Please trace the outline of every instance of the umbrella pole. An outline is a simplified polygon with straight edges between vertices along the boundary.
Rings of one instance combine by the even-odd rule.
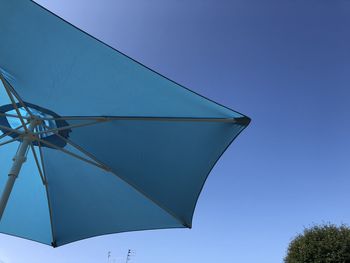
[[[8,175],[8,179],[4,190],[3,191],[0,202],[0,220],[1,220],[3,213],[5,209],[15,181],[20,171],[23,164],[26,160],[26,155],[27,151],[31,144],[33,138],[34,138],[32,133],[37,125],[39,120],[33,119],[30,122],[29,126],[23,137],[23,139],[19,146],[19,147],[16,154],[13,159],[13,163],[9,173]]]

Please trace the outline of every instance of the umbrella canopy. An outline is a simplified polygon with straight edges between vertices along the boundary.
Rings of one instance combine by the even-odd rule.
[[[20,145],[14,163],[21,162],[21,148],[29,149],[28,160],[36,163],[37,169],[32,171],[25,170],[25,165],[18,181],[14,187],[0,222],[1,232],[56,246],[98,235],[137,230],[191,227],[196,203],[207,176],[219,158],[234,139],[249,123],[249,118],[193,92],[155,72],[80,30],[30,0],[0,0],[1,11],[0,22],[0,66],[1,88],[9,99],[0,109],[0,134],[2,141],[0,149],[2,156],[16,145]],[[5,188],[8,172],[1,169],[0,189]],[[1,157],[2,167],[9,166],[11,178],[16,177],[10,162]]]

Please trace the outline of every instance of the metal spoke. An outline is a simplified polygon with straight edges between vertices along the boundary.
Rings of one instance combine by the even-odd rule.
[[[140,121],[155,121],[176,122],[213,122],[236,123],[240,123],[241,121],[246,119],[246,117],[234,118],[207,118],[185,117],[158,117],[136,116],[82,116],[61,116],[63,117],[51,118],[41,118],[44,120],[86,120],[105,121],[122,120],[126,120],[131,121],[129,120]]]
[[[55,135],[59,137],[62,140],[73,147],[77,150],[81,152],[83,154],[87,156],[98,164],[102,167],[103,167],[103,170],[107,171],[111,171],[111,168],[110,168],[106,165],[98,160],[97,159],[95,156],[84,149],[70,140],[62,136],[58,133],[55,133]],[[48,126],[44,124],[44,127],[47,128],[48,128]]]
[[[0,72],[0,76],[5,87],[5,82],[7,85],[7,87],[9,90],[16,98],[21,105],[27,112],[30,116],[31,117],[33,117],[34,116],[30,110],[25,104],[21,98],[15,90],[6,80],[2,75]]]
[[[9,136],[13,133],[15,132],[12,131],[8,131],[10,132],[5,133],[0,136],[0,139],[2,139],[7,136]],[[17,130],[19,130],[24,127],[22,126],[24,125],[21,125],[17,127],[13,130],[19,131]]]
[[[11,92],[11,87],[10,89],[9,85],[2,75],[0,73],[0,77],[6,92],[17,114],[18,115],[21,122],[23,126],[26,131],[28,130],[26,126],[23,118],[15,101],[12,93]]]
[[[44,161],[43,157],[42,146],[40,142],[41,141],[37,141],[38,143],[40,156],[41,164],[42,169],[45,180],[46,182],[46,173]],[[37,126],[35,129],[36,130],[38,130]]]
[[[33,144],[30,144],[31,149],[35,160],[36,165],[38,169],[41,179],[42,179],[42,183],[45,185],[46,183],[45,178],[44,176],[41,168],[40,165],[37,155],[37,154],[34,148]]]
[[[48,128],[47,129],[43,131],[39,131],[34,133],[35,135],[40,134],[44,134],[52,132],[55,133],[59,131],[61,131],[69,129],[83,127],[93,125],[99,123],[109,121],[107,120],[97,120],[95,121],[84,123],[74,125],[70,125],[58,128],[51,128],[47,126],[46,125],[44,126]]]
[[[34,115],[29,108],[23,101],[16,91],[15,91],[13,87],[10,86],[10,87],[12,91],[12,92],[17,99],[21,105],[23,108],[24,106],[24,108],[30,116],[32,119],[34,116]]]
[[[15,133],[21,135],[25,133],[18,131],[20,130],[13,129],[6,126],[0,125],[0,129],[1,129]]]
[[[2,116],[14,118],[20,118],[18,115],[5,113],[0,112],[0,116]],[[24,119],[30,120],[32,118],[30,117],[22,116],[23,120]]]
[[[60,147],[56,146],[56,145],[49,142],[43,139],[36,138],[38,139],[35,139],[41,142],[41,143],[46,145],[50,147],[63,152],[71,156],[88,163],[93,165],[106,171],[106,170],[105,166],[101,165],[98,163],[94,162],[90,160],[80,156],[72,152]]]
[[[9,140],[4,142],[0,143],[0,146],[4,146],[5,145],[13,142],[18,140],[18,138],[13,138]]]

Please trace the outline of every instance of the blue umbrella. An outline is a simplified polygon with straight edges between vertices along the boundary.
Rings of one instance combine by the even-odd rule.
[[[0,232],[56,246],[99,235],[129,231],[169,228],[191,228],[194,209],[205,180],[218,159],[235,138],[249,123],[249,118],[191,91],[161,75],[78,29],[30,0],[0,0],[1,11],[0,22],[0,69],[1,87],[9,101],[0,107],[0,153],[3,168],[8,166],[10,176],[0,175],[0,188],[4,190],[0,202]],[[35,163],[36,169],[26,170],[26,165],[21,166],[27,160]],[[12,163],[4,157],[12,150],[15,156]],[[21,177],[14,184],[22,167]]]

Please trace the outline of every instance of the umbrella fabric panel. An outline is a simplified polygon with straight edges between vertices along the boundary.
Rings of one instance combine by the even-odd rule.
[[[178,220],[113,174],[104,171],[92,165],[79,160],[59,151],[48,148],[43,148],[44,161],[48,180],[48,186],[51,206],[53,211],[52,215],[54,240],[57,246],[78,240],[94,236],[120,232],[150,229],[171,228],[185,227]],[[73,151],[68,145],[65,149]]]
[[[27,0],[0,0],[2,13],[0,17],[0,33],[1,37],[0,46],[0,68],[2,73],[26,102],[32,103],[51,110],[60,115],[87,116],[99,115],[110,116],[162,116],[173,117],[177,116],[190,117],[242,117],[237,113],[210,101],[157,74],[122,54],[75,28],[31,1]]]
[[[21,172],[16,181],[2,218],[0,222],[0,232],[28,239],[47,244],[51,244],[52,240],[50,217],[45,187],[42,182],[31,153],[29,152],[27,160],[23,166]],[[18,143],[14,143],[0,147],[1,164],[0,185],[0,190],[4,189],[8,175],[7,174],[10,169],[12,162],[12,158],[17,149]]]
[[[100,161],[112,169],[114,173],[128,182],[137,189],[140,189],[174,214],[185,226],[191,226],[192,217],[198,196],[209,173],[215,163],[229,144],[239,133],[244,127],[236,124],[228,123],[194,122],[139,121],[114,121],[73,129],[68,138],[92,154]],[[68,120],[71,125],[81,124],[83,122]]]

